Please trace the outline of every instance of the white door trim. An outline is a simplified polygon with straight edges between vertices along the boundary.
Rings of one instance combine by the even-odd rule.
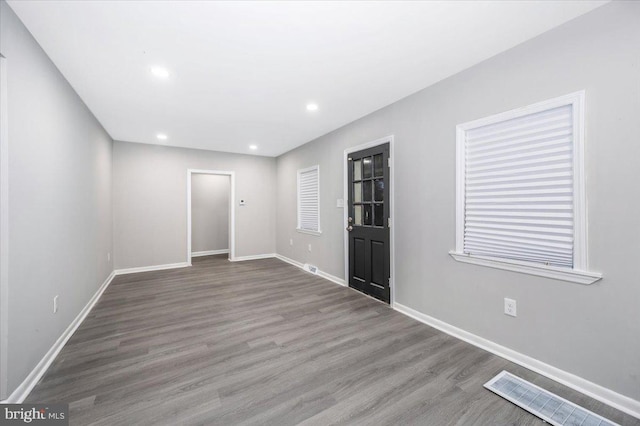
[[[187,263],[190,267],[192,264],[192,201],[191,193],[192,181],[192,174],[200,174],[223,175],[230,176],[230,191],[229,224],[229,260],[233,262],[236,258],[235,253],[235,172],[231,171],[204,170],[198,169],[188,169],[187,172]]]
[[[348,217],[348,177],[347,160],[349,154],[355,152],[387,143],[389,143],[390,147],[389,155],[390,161],[390,185],[389,189],[390,197],[390,271],[391,278],[390,287],[390,306],[393,307],[395,302],[395,290],[396,286],[395,273],[395,227],[394,223],[395,215],[394,210],[395,206],[394,197],[394,188],[395,182],[394,169],[394,163],[395,159],[394,152],[394,136],[390,135],[379,139],[348,148],[344,150],[343,165],[344,201],[344,219],[343,224],[345,263],[345,280],[347,287],[349,284],[349,259],[348,232],[346,229]]]
[[[6,399],[8,395],[7,368],[8,318],[8,234],[9,230],[8,221],[8,126],[7,67],[7,59],[0,54],[0,400]]]

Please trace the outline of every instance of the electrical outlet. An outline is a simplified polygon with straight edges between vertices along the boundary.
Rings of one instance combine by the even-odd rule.
[[[290,246],[293,246],[293,240],[292,237],[289,241]]]
[[[55,295],[53,299],[53,313],[56,314],[58,310],[58,295]]]
[[[308,247],[308,251],[311,252],[312,250],[311,244],[309,244]]]
[[[504,301],[504,313],[507,315],[515,317],[517,316],[517,307],[516,300],[505,298]]]

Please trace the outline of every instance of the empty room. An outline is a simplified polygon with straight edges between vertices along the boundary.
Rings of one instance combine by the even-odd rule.
[[[350,1],[0,0],[0,425],[525,425],[640,426],[640,275],[635,269],[640,249],[640,1],[605,0]]]

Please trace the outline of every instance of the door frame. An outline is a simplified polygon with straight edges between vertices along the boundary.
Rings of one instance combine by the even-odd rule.
[[[348,196],[349,192],[348,171],[347,167],[349,154],[384,144],[389,142],[389,150],[390,168],[389,173],[390,181],[389,191],[390,195],[389,200],[390,206],[389,210],[390,220],[390,279],[390,300],[389,304],[393,309],[395,301],[395,290],[396,286],[395,273],[395,217],[394,186],[395,185],[394,166],[395,157],[394,152],[394,135],[391,135],[345,149],[343,159],[343,173],[344,207],[343,222],[344,248],[345,284],[349,287],[349,244],[348,237],[349,233],[346,229],[348,218]]]
[[[235,172],[231,171],[205,170],[199,169],[188,169],[187,172],[187,264],[192,267],[192,191],[192,175],[195,174],[221,175],[230,177],[229,218],[229,260],[234,262],[236,258],[235,253]]]
[[[5,400],[8,396],[7,358],[8,350],[8,248],[9,225],[8,220],[8,192],[9,188],[8,157],[8,132],[7,59],[0,53],[0,171],[0,400]]]

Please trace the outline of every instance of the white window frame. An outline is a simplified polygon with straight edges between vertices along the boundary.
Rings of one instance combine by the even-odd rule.
[[[603,277],[600,273],[589,272],[587,262],[587,227],[586,188],[584,165],[584,153],[585,91],[580,91],[563,96],[458,125],[456,131],[456,249],[449,254],[457,261],[556,279],[590,285]],[[465,201],[465,149],[466,133],[471,130],[480,127],[559,107],[571,105],[573,109],[573,161],[574,231],[573,268],[565,268],[530,262],[476,255],[464,253]]]
[[[315,165],[297,171],[297,189],[296,193],[297,199],[297,225],[296,230],[301,233],[309,234],[314,235],[322,235],[321,226],[321,217],[320,212],[321,208],[320,193],[320,169],[319,165]],[[314,230],[306,229],[301,227],[300,195],[300,184],[301,174],[308,172],[316,169],[317,175],[317,182],[318,186],[317,188],[318,210],[317,214],[318,220],[318,230]]]

